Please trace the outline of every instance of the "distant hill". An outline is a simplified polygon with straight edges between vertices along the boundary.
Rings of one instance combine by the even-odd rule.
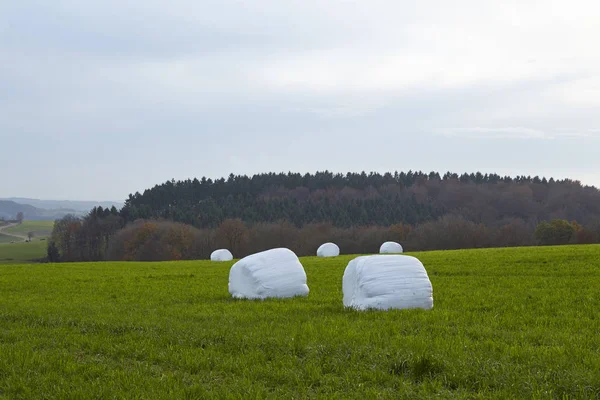
[[[40,210],[30,205],[19,204],[13,201],[5,200],[0,200],[0,217],[7,219],[14,219],[19,212],[23,212],[23,213],[27,219],[34,219],[29,217],[29,216],[33,217],[38,215],[44,210]]]
[[[0,199],[0,217],[8,220],[15,219],[19,212],[23,212],[25,220],[53,220],[61,218],[68,214],[81,216],[87,214],[93,207],[100,206],[107,208],[114,206],[118,208],[122,208],[122,203],[115,202],[71,201],[42,200],[22,198],[9,198],[7,199]]]
[[[114,206],[118,209],[123,208],[123,203],[114,201],[82,201],[60,200],[45,200],[26,198],[12,197],[10,198],[0,199],[1,200],[9,200],[20,204],[32,206],[36,208],[48,210],[69,210],[87,213],[94,207],[101,206],[104,208],[110,208]]]

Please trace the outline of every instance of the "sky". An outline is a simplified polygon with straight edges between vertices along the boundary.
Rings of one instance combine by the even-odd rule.
[[[600,2],[577,0],[564,1],[398,0],[164,0],[21,0],[0,2],[0,162],[4,163],[0,197],[85,200],[124,200],[128,195],[168,180],[269,172],[428,171],[476,172],[569,178],[600,187],[600,23]]]

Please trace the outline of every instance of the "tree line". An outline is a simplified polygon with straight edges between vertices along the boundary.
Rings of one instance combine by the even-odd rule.
[[[120,213],[125,221],[132,222],[138,219],[164,219],[188,224],[198,228],[215,228],[225,220],[238,218],[250,224],[286,220],[298,227],[315,223],[327,223],[344,228],[373,225],[388,226],[399,223],[414,225],[436,220],[445,215],[458,215],[469,221],[497,227],[516,217],[534,225],[543,220],[562,219],[583,223],[600,218],[600,192],[594,187],[582,186],[580,182],[567,179],[559,180],[525,176],[514,177],[477,173],[459,175],[450,171],[441,176],[437,172],[367,173],[334,174],[327,171],[313,174],[261,174],[250,177],[235,175],[215,180],[205,178],[179,181],[171,180],[140,193],[130,195]]]
[[[126,225],[111,216],[106,223],[85,219],[66,217],[57,222],[48,247],[48,259],[53,262],[86,261],[152,261],[208,259],[212,251],[222,247],[231,250],[236,258],[272,248],[287,247],[300,256],[313,256],[321,244],[331,241],[339,245],[343,254],[377,253],[381,244],[386,241],[398,241],[409,251],[521,246],[600,243],[600,224],[585,227],[577,223],[564,220],[543,221],[535,227],[518,219],[496,228],[469,221],[459,216],[449,215],[416,226],[399,223],[388,227],[372,226],[345,228],[336,227],[329,223],[308,224],[300,228],[288,222],[248,224],[239,219],[227,219],[215,229],[200,229],[193,226],[166,220],[139,220]]]
[[[600,191],[576,181],[526,177],[504,177],[494,174],[415,173],[359,174],[333,174],[326,171],[313,174],[262,174],[251,177],[230,175],[229,179],[170,181],[129,197],[121,210],[96,207],[84,218],[68,216],[56,221],[48,249],[48,259],[53,261],[154,260],[207,258],[215,248],[226,247],[233,251],[236,257],[273,247],[285,246],[293,249],[300,255],[313,255],[319,245],[327,241],[335,241],[345,253],[374,253],[385,240],[399,241],[409,250],[421,250],[598,242],[600,235]]]

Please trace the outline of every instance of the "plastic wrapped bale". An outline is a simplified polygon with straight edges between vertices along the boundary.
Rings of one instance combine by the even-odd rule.
[[[285,248],[277,248],[250,255],[236,262],[231,268],[229,278],[229,292],[235,298],[262,299],[273,297],[278,298],[283,298],[308,295],[309,291],[306,274],[303,267],[295,253]]]
[[[339,256],[340,252],[339,248],[336,244],[328,242],[330,243],[325,243],[320,246],[317,250],[317,256],[320,257],[334,257]]]
[[[233,256],[231,252],[229,250],[225,249],[219,249],[212,252],[210,257],[211,261],[221,262],[225,261],[229,261],[233,260]]]
[[[400,255],[374,255],[372,256],[363,256],[353,259],[347,266],[344,273],[342,286],[344,306],[361,310],[370,309],[401,309],[418,308],[429,309],[433,307],[432,286],[423,264],[416,257]]]
[[[384,243],[383,243],[380,248],[380,253],[383,254],[392,254],[403,253],[403,249],[401,245],[400,244],[396,242],[389,241]]]

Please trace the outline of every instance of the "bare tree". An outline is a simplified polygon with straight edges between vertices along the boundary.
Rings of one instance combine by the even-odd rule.
[[[31,241],[31,240],[34,236],[34,232],[31,231],[27,233],[28,240]]]
[[[23,223],[22,222],[24,218],[24,216],[23,212],[18,212],[16,218],[19,223]]]
[[[217,244],[221,247],[227,248],[235,254],[238,255],[243,252],[245,246],[248,239],[248,229],[241,219],[227,219],[218,227],[215,233]]]

